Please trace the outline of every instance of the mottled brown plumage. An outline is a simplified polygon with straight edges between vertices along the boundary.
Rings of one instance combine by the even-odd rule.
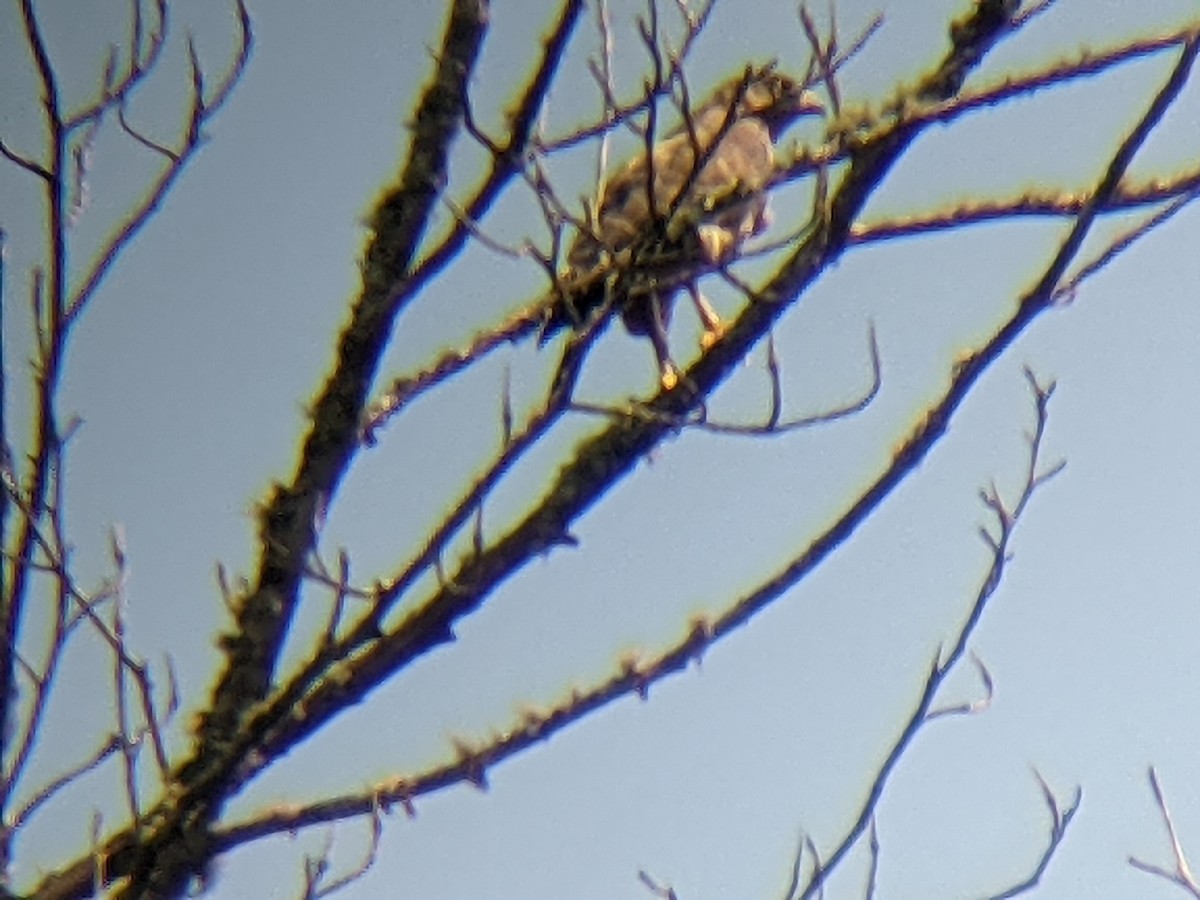
[[[654,146],[652,154],[653,192],[645,154],[627,163],[604,184],[593,231],[580,233],[568,252],[565,285],[584,285],[552,310],[543,333],[543,339],[564,325],[581,325],[606,304],[618,309],[629,332],[648,335],[654,344],[664,384],[671,386],[677,379],[667,351],[665,332],[674,294],[682,287],[688,290],[704,323],[706,345],[720,335],[721,322],[697,291],[696,280],[735,258],[745,240],[766,228],[767,183],[775,171],[774,142],[788,125],[802,116],[823,111],[819,99],[770,67],[740,75],[719,87],[686,121]]]

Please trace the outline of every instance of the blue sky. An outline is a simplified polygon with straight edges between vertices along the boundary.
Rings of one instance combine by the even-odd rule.
[[[935,648],[951,639],[987,569],[979,488],[1017,489],[1033,412],[1022,366],[1057,382],[1044,456],[1068,467],[1037,495],[1014,541],[1014,558],[972,644],[997,682],[994,703],[983,715],[934,722],[911,747],[879,807],[880,897],[976,897],[1026,875],[1048,832],[1035,766],[1063,802],[1081,785],[1084,804],[1037,895],[1062,898],[1178,896],[1178,889],[1128,867],[1129,854],[1168,865],[1169,851],[1145,773],[1157,765],[1185,844],[1200,854],[1200,772],[1192,701],[1200,685],[1194,391],[1200,372],[1195,211],[1186,211],[1037,323],[979,383],[938,448],[852,539],[808,579],[686,673],[655,686],[647,703],[625,699],[490,774],[487,793],[460,786],[418,802],[418,818],[388,817],[376,867],[342,896],[647,898],[640,867],[688,899],[781,896],[800,829],[826,849],[851,820],[868,780],[912,706]],[[251,5],[257,45],[243,84],[207,130],[209,141],[159,214],[106,280],[73,339],[61,407],[83,419],[68,459],[69,533],[84,583],[104,573],[109,525],[120,522],[128,538],[130,642],[154,666],[170,653],[184,700],[175,747],[219,660],[212,636],[225,619],[213,568],[250,572],[256,503],[291,470],[307,404],[322,380],[355,289],[366,213],[405,155],[403,120],[428,75],[444,12],[433,0],[296,5],[266,0]],[[866,328],[873,321],[883,354],[883,391],[867,412],[848,421],[769,440],[686,432],[665,444],[577,525],[578,549],[560,549],[519,573],[458,629],[458,642],[427,657],[272,769],[229,809],[226,821],[421,770],[452,755],[452,739],[483,740],[528,705],[544,706],[610,673],[623,653],[651,653],[678,638],[696,613],[719,610],[801,550],[878,471],[948,380],[955,357],[990,334],[1051,256],[1064,222],[1020,220],[852,251],[824,276],[775,332],[788,411],[798,415],[847,400],[869,379]],[[867,218],[928,211],[975,195],[1006,196],[1029,187],[1087,188],[1168,73],[1174,56],[1165,54],[929,132],[913,147],[867,208]],[[334,506],[320,547],[329,558],[344,545],[363,584],[394,569],[500,445],[500,383],[509,371],[518,415],[535,407],[557,350],[508,349],[410,408],[359,461]],[[535,296],[545,282],[535,267],[473,248],[399,320],[382,378],[409,371]],[[882,10],[886,23],[841,83],[849,103],[878,101],[897,80],[909,84],[944,54],[946,24],[964,4],[841,1],[837,20],[849,35]],[[1186,22],[1192,4],[1066,0],[988,62],[980,80]],[[806,46],[791,3],[722,1],[688,71],[692,84],[708,85],[754,59],[802,69]],[[104,649],[82,639],[63,671],[33,785],[91,750],[111,725]],[[39,214],[31,177],[0,164],[0,223],[10,234],[5,290],[6,360],[19,372],[8,402],[27,410],[25,293]],[[498,126],[551,18],[541,4],[498,0],[472,98],[485,125]],[[180,2],[164,70],[131,108],[137,123],[169,134],[187,89],[181,28],[194,28],[201,57],[215,70],[226,60],[235,21],[224,5]],[[19,881],[84,849],[93,808],[119,815],[116,767],[93,774],[34,821],[16,849]],[[96,145],[91,204],[74,233],[80,262],[142,191],[153,160],[110,131]],[[297,896],[301,853],[318,851],[327,834],[316,829],[238,851],[220,862],[213,897]],[[94,86],[117,14],[58,1],[37,4],[71,98]],[[0,15],[0,139],[36,153],[38,107],[13,8]],[[650,392],[656,378],[649,346],[613,327],[590,359],[580,393],[608,403]],[[594,420],[570,420],[502,486],[487,514],[496,535],[523,512]],[[552,135],[597,114],[584,63],[596,40],[589,20],[577,35],[545,119]],[[1197,95],[1192,87],[1134,169],[1172,174],[1196,158]],[[761,350],[712,400],[714,417],[753,420],[767,407]],[[613,2],[619,86],[635,91],[642,61],[629,25],[640,4]],[[506,241],[544,237],[527,197],[501,202],[483,226]],[[585,148],[553,169],[566,199],[588,191],[595,149]],[[866,856],[859,852],[830,883],[829,897],[860,896]],[[450,190],[468,190],[481,158],[465,139],[457,144]],[[334,860],[351,864],[364,847],[364,824],[336,828]],[[700,329],[682,304],[671,341],[686,361]],[[805,215],[803,186],[774,198],[780,224]],[[980,696],[966,668],[946,686],[945,703]],[[713,302],[730,312],[738,299],[712,285]],[[315,594],[304,609],[310,629],[322,610]],[[796,139],[817,140],[821,125],[809,123]]]

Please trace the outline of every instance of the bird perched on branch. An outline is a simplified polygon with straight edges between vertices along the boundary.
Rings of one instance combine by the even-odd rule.
[[[603,184],[591,227],[580,232],[569,250],[560,301],[552,307],[542,330],[542,343],[563,326],[584,327],[602,310],[618,309],[629,333],[648,336],[653,343],[664,387],[673,387],[679,378],[668,352],[666,336],[674,295],[682,288],[688,291],[705,327],[704,346],[708,346],[720,336],[723,324],[696,287],[699,278],[734,259],[745,241],[767,227],[767,183],[776,170],[773,144],[796,119],[825,111],[817,96],[769,66],[745,72],[721,85],[700,106],[683,110],[684,121],[646,153],[626,164]]]

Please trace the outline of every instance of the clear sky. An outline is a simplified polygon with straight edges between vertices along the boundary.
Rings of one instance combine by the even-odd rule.
[[[852,540],[803,583],[681,675],[654,686],[647,703],[627,698],[489,774],[488,792],[457,786],[387,818],[377,865],[342,897],[646,898],[642,868],[689,900],[782,896],[800,830],[825,851],[841,834],[917,696],[932,654],[956,632],[988,567],[979,490],[994,482],[1008,498],[1019,485],[1033,410],[1022,366],[1056,383],[1044,456],[1068,466],[1036,496],[1013,543],[1014,558],[972,644],[997,684],[986,713],[934,722],[907,752],[879,808],[880,896],[962,898],[996,892],[1028,874],[1049,832],[1034,766],[1065,805],[1080,785],[1083,805],[1037,896],[1171,898],[1180,890],[1129,867],[1129,854],[1169,866],[1169,850],[1145,772],[1157,765],[1185,845],[1200,861],[1200,733],[1193,712],[1200,683],[1195,385],[1200,382],[1197,215],[1186,211],[1037,323],[979,383],[939,446]],[[248,70],[191,169],[97,295],[72,341],[61,407],[83,419],[68,458],[69,534],[84,583],[105,572],[109,525],[122,524],[130,552],[130,642],[155,667],[170,653],[185,706],[171,737],[178,749],[219,658],[212,637],[225,619],[213,569],[250,573],[255,504],[292,468],[306,405],[323,378],[356,287],[365,213],[405,156],[404,120],[429,74],[445,11],[434,0],[370,0],[324,4],[252,3],[256,45]],[[429,656],[262,776],[224,819],[369,785],[452,757],[452,739],[482,740],[528,705],[545,705],[612,672],[622,654],[661,648],[679,637],[694,614],[721,609],[804,548],[878,472],[948,380],[956,356],[985,338],[1042,270],[1066,225],[1044,219],[996,224],[850,251],[784,319],[776,333],[789,415],[843,403],[868,383],[867,324],[874,322],[883,355],[883,391],[866,413],[843,422],[768,440],[686,432],[662,447],[578,523],[579,543],[524,569],[458,629],[458,642]],[[1086,190],[1171,69],[1172,53],[932,130],[913,147],[867,208],[868,218],[929,211],[975,196],[1008,196],[1028,187]],[[343,545],[362,584],[393,570],[499,446],[501,381],[509,370],[518,416],[534,408],[557,351],[524,343],[415,404],[360,458],[333,509],[320,547],[330,560]],[[382,377],[406,373],[536,296],[545,283],[535,266],[473,248],[400,319]],[[962,2],[838,0],[837,20],[849,36],[882,11],[886,22],[840,83],[847,103],[871,103],[939,61]],[[1187,1],[1065,0],[988,61],[980,80],[1177,25],[1196,12]],[[688,75],[704,87],[753,60],[802,71],[806,47],[792,2],[720,0]],[[111,727],[107,654],[83,639],[62,674],[40,761],[26,789],[91,752]],[[39,214],[33,178],[0,162],[0,225],[9,232],[3,335],[19,438],[23,438],[28,325],[25,300]],[[194,29],[201,58],[215,73],[227,59],[235,21],[225,4],[192,0],[171,6],[175,29],[162,73],[130,108],[136,123],[165,137],[177,125],[186,90],[184,28]],[[551,21],[553,4],[497,0],[472,98],[484,127],[498,127]],[[93,809],[119,816],[116,766],[91,775],[33,821],[16,848],[18,883],[84,849]],[[36,2],[71,104],[91,95],[125,5]],[[142,196],[154,160],[109,128],[96,143],[90,205],[74,231],[76,274],[120,213]],[[329,833],[315,829],[240,850],[219,863],[212,897],[298,896],[302,852],[318,852]],[[0,14],[0,139],[31,155],[39,152],[37,92],[11,3]],[[651,348],[613,327],[590,359],[580,393],[614,403],[655,387]],[[572,418],[501,489],[487,516],[497,535],[537,497],[572,446],[598,423]],[[579,31],[546,114],[546,131],[560,134],[600,110],[584,64],[597,43],[591,19]],[[1134,169],[1169,174],[1195,163],[1200,96],[1193,85]],[[713,399],[714,417],[754,421],[768,405],[761,350]],[[631,23],[642,3],[613,0],[618,88],[634,93],[644,70]],[[528,199],[513,197],[483,223],[491,236],[545,238]],[[586,147],[553,170],[566,199],[587,192],[595,151]],[[830,883],[828,897],[861,897],[867,855],[860,851]],[[461,197],[479,172],[479,150],[458,142],[450,187]],[[365,823],[334,828],[334,860],[353,865],[365,844]],[[977,699],[983,690],[966,666],[941,695],[945,704]],[[700,329],[683,305],[670,338],[686,362]],[[780,224],[804,217],[802,187],[774,198]],[[706,289],[725,312],[739,301],[716,284]],[[807,123],[796,139],[818,139],[820,123]]]

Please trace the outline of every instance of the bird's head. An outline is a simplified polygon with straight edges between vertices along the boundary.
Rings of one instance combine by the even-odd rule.
[[[797,119],[806,116],[825,113],[824,104],[813,91],[805,89],[793,79],[776,71],[772,65],[750,73],[747,79],[740,82],[745,85],[739,109],[743,114],[757,117],[768,127],[773,141]]]

